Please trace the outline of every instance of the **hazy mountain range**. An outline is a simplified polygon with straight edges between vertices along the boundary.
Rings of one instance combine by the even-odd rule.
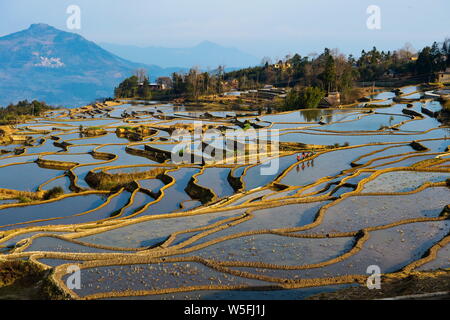
[[[200,57],[215,67],[223,61],[236,61],[238,55],[236,49],[230,49],[230,60],[226,59],[220,55],[215,56],[215,52],[219,52],[221,47],[210,43],[206,43],[186,51],[185,55],[180,50],[176,49],[171,56],[166,53],[167,59],[165,65],[171,65],[175,67],[161,67],[152,62],[152,58],[148,58],[146,63],[132,62],[116,55],[77,34],[59,30],[46,24],[33,24],[28,29],[5,36],[0,38],[0,106],[4,106],[10,103],[25,99],[31,100],[36,99],[55,105],[63,105],[67,107],[73,107],[88,103],[98,98],[113,96],[113,90],[124,78],[129,76],[138,68],[143,68],[147,70],[153,80],[160,76],[167,76],[175,72],[187,70],[183,66],[191,66],[189,62],[193,56]],[[214,62],[214,57],[219,59]],[[163,61],[153,58],[157,61]]]
[[[223,65],[229,68],[242,68],[257,65],[261,60],[238,49],[221,46],[209,41],[204,41],[196,46],[188,48],[141,47],[103,43],[99,44],[105,49],[121,57],[137,62],[148,64],[154,64],[163,67],[171,67],[175,66],[189,68],[193,66],[198,66],[203,69],[216,69],[219,65]]]

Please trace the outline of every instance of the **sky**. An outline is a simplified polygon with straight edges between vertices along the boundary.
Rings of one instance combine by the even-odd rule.
[[[259,58],[266,57],[281,58],[288,54],[299,53],[303,55],[322,51],[324,47],[339,48],[342,53],[359,55],[362,49],[370,49],[374,46],[384,50],[396,50],[409,41],[417,50],[436,41],[441,41],[450,36],[450,0],[237,0],[62,0],[0,0],[0,36],[28,28],[31,23],[46,23],[66,31],[76,32],[94,42],[147,46],[176,47],[191,47],[203,41],[207,40],[229,47],[236,47]],[[66,22],[69,16],[66,12],[68,5],[77,5],[80,9],[81,30],[68,30]],[[380,29],[369,29],[366,23],[370,15],[366,10],[371,4],[380,7]]]

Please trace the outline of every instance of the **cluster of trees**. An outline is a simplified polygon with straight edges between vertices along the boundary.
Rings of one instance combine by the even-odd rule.
[[[202,72],[197,68],[191,68],[186,74],[176,73],[172,74],[171,88],[165,90],[164,95],[168,97],[184,97],[189,99],[196,100],[202,95],[223,93],[224,89],[223,85],[224,71],[224,67],[220,67],[214,72]],[[144,70],[137,70],[134,75],[124,80],[115,90],[115,98],[135,98],[150,99],[154,96],[160,97],[162,93],[154,92],[150,87],[149,78]]]
[[[286,97],[285,110],[307,109],[316,108],[319,104],[321,100],[325,97],[325,91],[317,87],[296,87],[295,89],[291,90]]]
[[[215,72],[202,72],[197,68],[191,68],[188,73],[184,74],[176,73],[172,74],[172,93],[177,96],[183,96],[189,99],[197,100],[201,95],[216,94],[221,94],[224,90],[223,84],[224,76],[224,67],[220,66]]]
[[[356,59],[353,55],[345,56],[336,49],[331,50],[327,48],[320,54],[311,54],[305,57],[299,55],[287,56],[273,65],[268,58],[264,59],[261,66],[239,70],[225,74],[225,80],[237,79],[241,88],[245,89],[256,88],[263,84],[270,84],[289,87],[297,85],[318,87],[327,91],[344,91],[352,87],[355,81],[371,81],[382,80],[389,76],[422,75],[444,70],[450,66],[450,38],[439,44],[435,41],[432,46],[423,48],[419,53],[409,44],[396,51],[380,51],[375,47],[369,51],[362,50],[360,58]]]
[[[446,39],[441,48],[435,41],[431,47],[426,47],[419,53],[418,58],[416,64],[416,72],[420,74],[424,74],[432,72],[444,71],[445,69],[450,67],[450,39]]]
[[[126,79],[121,83],[119,85],[114,91],[115,97],[120,98],[132,98],[151,99],[152,93],[150,88],[150,84],[148,76],[144,75],[136,75],[136,74]]]
[[[358,77],[360,81],[374,81],[381,79],[387,75],[393,75],[398,74],[398,75],[410,73],[414,72],[414,63],[412,59],[415,54],[415,51],[410,44],[406,44],[402,49],[392,52],[378,51],[376,47],[367,52],[363,50],[359,59],[353,62],[358,73]]]
[[[36,100],[30,102],[26,100],[20,101],[16,104],[11,104],[4,108],[0,108],[0,124],[8,124],[13,123],[26,116],[40,116],[44,112],[49,110],[56,109],[53,107],[48,105],[44,102],[40,102]]]
[[[289,56],[275,64],[270,63],[269,59],[264,59],[261,66],[230,72],[225,75],[225,80],[237,79],[241,89],[257,88],[264,84],[270,84],[278,86],[299,87],[289,94],[286,100],[286,107],[305,105],[305,106],[316,105],[317,98],[321,96],[323,92],[340,91],[342,101],[350,102],[358,95],[355,82],[370,82],[394,77],[401,78],[407,76],[417,77],[418,81],[430,81],[434,72],[443,71],[450,66],[450,38],[439,44],[435,41],[432,46],[424,48],[417,53],[409,43],[399,50],[391,52],[380,51],[375,47],[369,51],[362,50],[361,55],[357,60],[353,55],[345,56],[336,49],[331,50],[327,48],[320,54],[311,54],[305,57],[299,55]],[[321,90],[312,90],[316,88]]]
[[[352,86],[352,81],[356,78],[357,74],[352,67],[353,61],[347,58],[336,50],[325,49],[322,54],[303,57],[298,54],[293,56],[289,56],[275,64],[270,63],[270,59],[265,59],[262,66],[240,70],[228,73],[224,76],[226,80],[237,79],[241,87],[245,89],[256,88],[261,84],[270,84],[289,87],[297,85],[318,87],[324,90],[330,91],[341,90]]]
[[[427,76],[435,72],[443,71],[450,66],[450,39],[446,39],[441,45],[435,42],[430,46],[428,46],[417,52],[414,49],[410,44],[406,44],[402,49],[392,52],[380,52],[375,48],[368,52],[362,51],[361,57],[357,60],[356,65],[359,75],[360,81],[374,81],[382,78],[388,73],[399,76],[408,75],[422,77],[427,81]]]
[[[327,48],[320,54],[313,54],[303,57],[298,54],[289,57],[272,64],[269,58],[265,58],[260,66],[243,69],[226,73],[223,65],[213,72],[202,72],[197,68],[193,68],[186,74],[173,73],[172,78],[173,88],[166,91],[166,95],[172,97],[183,97],[196,100],[202,95],[223,93],[226,84],[232,83],[242,90],[256,89],[268,84],[283,87],[292,87],[297,88],[287,97],[286,106],[308,106],[315,105],[318,98],[327,92],[340,91],[342,101],[355,100],[355,82],[372,82],[394,77],[399,78],[407,76],[414,76],[420,78],[424,81],[429,81],[433,72],[442,71],[450,66],[450,38],[440,44],[436,43],[417,52],[408,44],[396,51],[380,51],[375,47],[369,51],[363,50],[357,59],[351,55],[347,56],[341,53],[336,49],[331,50]],[[136,97],[147,99],[151,98],[152,92],[148,87],[148,77],[141,73],[127,79],[119,85],[115,92],[116,97],[123,97],[127,98]]]

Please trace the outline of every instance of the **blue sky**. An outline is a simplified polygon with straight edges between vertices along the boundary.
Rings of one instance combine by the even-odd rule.
[[[104,42],[145,46],[186,47],[195,45],[204,40],[209,40],[225,46],[232,46],[257,56],[283,57],[285,54],[299,52],[303,55],[321,51],[325,47],[338,48],[345,53],[359,53],[362,48],[369,49],[374,45],[382,49],[397,49],[408,41],[416,48],[420,48],[436,40],[441,41],[450,36],[450,0],[444,0],[294,0],[148,0],[13,0],[0,0],[0,36],[27,28],[32,23],[43,22],[67,31],[66,24],[67,17],[66,8],[72,4],[80,6],[82,29],[76,31],[90,40],[100,43]],[[366,10],[369,5],[378,5],[381,9],[381,30],[369,30],[366,26],[367,15]]]

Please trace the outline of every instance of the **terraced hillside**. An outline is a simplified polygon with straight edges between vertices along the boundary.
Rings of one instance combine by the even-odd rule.
[[[149,299],[296,299],[366,283],[368,266],[378,266],[385,277],[406,277],[419,270],[450,269],[449,181],[450,177],[449,129],[432,117],[441,107],[439,102],[423,99],[419,86],[405,87],[400,97],[390,92],[381,92],[371,97],[371,102],[348,108],[308,110],[262,115],[227,111],[211,112],[172,105],[129,103],[56,111],[34,121],[19,125],[15,134],[25,138],[0,147],[0,260],[24,259],[52,271],[51,279],[72,298],[92,299],[138,297]],[[75,264],[81,268],[81,289],[71,289],[66,285],[68,267]],[[260,148],[260,132],[278,137],[280,146],[271,143],[267,149]],[[215,129],[226,134],[223,140],[211,139],[205,129]],[[243,149],[238,153],[221,142],[233,138]],[[180,141],[192,132],[194,140],[180,147]],[[254,132],[258,138],[241,138],[242,133]],[[201,131],[194,131],[196,121],[202,121]],[[185,134],[174,135],[174,129],[185,129]],[[224,161],[217,154],[228,154]]]

